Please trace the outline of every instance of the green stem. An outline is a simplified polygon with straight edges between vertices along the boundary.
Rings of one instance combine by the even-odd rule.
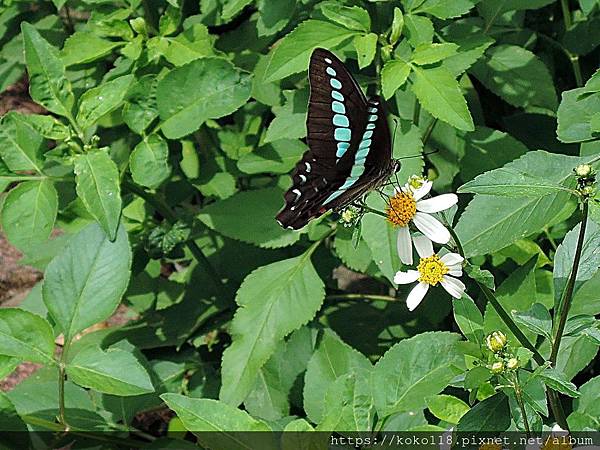
[[[583,79],[579,62],[579,55],[574,55],[569,52],[568,55],[573,68],[573,70],[576,81],[577,86],[579,87],[583,86]],[[561,5],[563,16],[564,23],[566,31],[569,31],[573,26],[571,13],[569,7],[568,0],[561,0]]]
[[[324,298],[327,300],[361,300],[363,299],[377,301],[396,302],[399,300],[396,298],[391,296],[370,294],[339,294],[335,295],[328,295]]]
[[[65,371],[68,351],[70,346],[70,338],[65,335],[64,338],[65,343],[62,350],[59,362],[58,396],[59,398],[59,410],[58,419],[59,423],[63,426],[65,431],[69,431],[69,426],[66,420],[65,409],[65,385],[66,375]]]
[[[433,118],[431,122],[429,124],[423,136],[422,142],[424,147],[429,139],[438,120],[437,118]]]
[[[161,198],[146,191],[128,180],[123,180],[123,186],[133,193],[137,195],[143,199],[154,208],[171,224],[176,223],[178,219],[175,213],[167,203]],[[208,259],[197,244],[192,240],[188,240],[186,244],[193,256],[209,275],[212,280],[215,287],[220,292],[224,293],[224,285],[221,278]]]
[[[418,127],[419,123],[420,114],[421,110],[421,106],[417,98],[415,101],[413,112],[413,121],[414,125]]]
[[[520,409],[523,420],[524,425],[527,436],[529,438],[531,432],[527,416],[525,407],[522,396],[522,392],[520,384],[518,379],[518,375],[515,371],[513,374],[512,380],[516,399]]]
[[[572,20],[568,2],[568,0],[561,0],[561,5],[565,27],[567,31],[572,27]]]
[[[555,331],[550,358],[551,363],[555,366],[561,342],[571,305],[576,280],[582,254],[588,215],[589,207],[588,199],[583,199],[582,219],[571,272],[561,299],[554,317],[554,324],[558,316],[558,324]]]
[[[382,212],[372,208],[366,205],[363,205],[362,208],[363,208],[368,212],[378,215],[382,217],[387,218],[387,216],[386,214]]]

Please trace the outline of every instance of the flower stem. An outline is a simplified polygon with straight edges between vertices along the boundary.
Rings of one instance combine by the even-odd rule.
[[[525,407],[522,396],[522,392],[517,373],[515,372],[513,375],[512,380],[516,399],[520,409],[523,420],[525,430],[528,438],[530,437],[531,430],[529,425]]]
[[[584,198],[582,210],[582,221],[580,227],[571,273],[554,317],[554,323],[558,317],[558,324],[555,331],[550,358],[551,363],[555,366],[557,359],[558,353],[572,301],[575,284],[582,254],[586,228],[589,208],[588,200]]]
[[[425,146],[429,139],[438,121],[438,119],[437,118],[433,118],[431,122],[429,124],[423,135],[423,140],[422,138],[423,146]]]
[[[330,295],[326,296],[326,300],[361,300],[363,299],[377,301],[396,302],[399,300],[394,297],[385,295],[365,294],[340,294],[336,295]]]
[[[414,125],[418,127],[419,123],[421,108],[421,106],[418,100],[416,98],[415,101],[413,112],[413,121]]]
[[[161,198],[146,191],[128,180],[123,180],[123,184],[128,190],[142,198],[158,211],[171,225],[177,222],[177,217],[175,213],[167,203]],[[224,293],[225,289],[221,278],[208,259],[197,244],[192,240],[187,240],[186,245],[192,254],[197,261],[206,271],[212,280],[215,287],[219,292]]]
[[[375,214],[376,214],[385,218],[387,218],[387,215],[384,213],[378,210],[372,208],[366,205],[361,206],[368,212]]]
[[[58,391],[59,408],[58,419],[59,423],[63,426],[65,431],[69,431],[69,426],[66,420],[65,409],[65,385],[66,375],[65,371],[67,358],[67,354],[70,346],[70,336],[65,335],[64,337],[65,343],[62,349],[58,366],[59,366]]]
[[[571,63],[576,81],[577,86],[579,87],[583,86],[583,81],[580,64],[579,63],[579,56],[573,54],[569,52],[568,56]],[[565,31],[569,31],[572,27],[572,18],[571,13],[569,7],[568,0],[561,0],[561,5],[563,16],[564,23],[565,27]]]

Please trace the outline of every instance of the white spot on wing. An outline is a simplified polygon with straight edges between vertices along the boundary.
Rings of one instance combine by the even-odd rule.
[[[306,172],[310,173],[311,169],[311,165],[307,162],[305,162],[306,170]]]
[[[331,62],[333,61],[329,58],[325,58],[325,61],[329,64],[333,63]]]
[[[297,196],[296,197],[294,201],[295,202],[296,202],[300,199],[301,195],[301,194],[300,190],[296,189],[293,189],[292,192],[293,193]]]
[[[301,182],[301,183],[305,183],[307,179],[306,176],[305,176],[301,174],[299,175]]]

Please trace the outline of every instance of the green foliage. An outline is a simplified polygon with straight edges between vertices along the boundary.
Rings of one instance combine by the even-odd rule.
[[[342,433],[392,431],[540,431],[565,422],[552,398],[560,396],[571,431],[597,430],[600,425],[598,364],[600,297],[600,196],[594,179],[600,157],[600,73],[598,69],[600,8],[597,1],[503,0],[314,1],[294,0],[8,1],[0,1],[0,90],[4,114],[0,119],[0,222],[3,234],[44,276],[18,308],[0,308],[0,379],[26,360],[45,366],[0,398],[0,429],[53,431],[48,447],[110,447],[126,434],[132,447],[242,449],[256,448],[315,449],[329,445],[317,431]],[[367,97],[380,94],[387,115],[393,156],[403,163],[390,184],[365,197],[351,224],[335,210],[297,231],[283,229],[275,220],[295,166],[309,148],[306,123],[310,90],[307,67],[314,48],[327,48],[341,59]],[[412,174],[433,181],[431,197],[456,192],[460,200],[452,208],[430,214],[456,234],[448,243],[434,245],[437,253],[463,253],[461,280],[467,291],[459,298],[449,297],[445,280],[429,287],[425,301],[409,312],[405,301],[419,281],[399,286],[397,272],[417,269],[399,261],[398,229],[383,217],[395,188],[407,183]],[[170,409],[176,414],[156,441],[148,445],[141,413]],[[102,432],[108,441],[71,442],[66,430]],[[6,448],[28,448],[33,444],[25,434],[9,433]],[[498,350],[485,339],[496,331],[508,337]],[[127,324],[106,327],[118,307]],[[432,230],[412,218],[410,234]],[[178,431],[194,432],[197,443],[179,439]],[[585,218],[586,236],[578,236]],[[556,361],[548,361],[557,344]]]

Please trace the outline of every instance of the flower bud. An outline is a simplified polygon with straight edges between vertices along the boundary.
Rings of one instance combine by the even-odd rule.
[[[498,362],[494,362],[491,367],[491,372],[495,374],[497,374],[503,372],[504,368],[504,363],[501,361],[496,361]]]
[[[147,35],[146,24],[145,19],[141,17],[136,17],[138,18],[131,19],[129,22],[132,29],[137,33],[143,35]]]
[[[411,175],[409,179],[408,178],[408,183],[413,189],[417,189],[421,188],[426,181],[426,178],[419,176],[415,175]]]
[[[358,209],[352,206],[349,206],[341,212],[341,216],[339,222],[347,226],[351,226],[360,218],[360,213]]]
[[[590,185],[582,187],[580,191],[580,192],[583,197],[594,197],[596,192],[596,190],[594,186],[588,186]]]
[[[588,164],[581,164],[575,168],[575,174],[579,177],[588,177],[592,174],[593,170],[592,166]]]
[[[517,368],[518,368],[519,363],[517,358],[510,358],[507,363],[506,367],[510,370],[514,370]]]
[[[506,344],[507,340],[506,336],[500,331],[495,331],[486,337],[486,344],[488,348],[494,353],[498,353],[503,350]]]

